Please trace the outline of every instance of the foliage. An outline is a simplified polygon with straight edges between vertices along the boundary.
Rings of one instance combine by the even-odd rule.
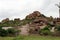
[[[39,34],[44,35],[50,35],[51,33],[49,28],[48,27],[44,27],[46,28],[40,30],[39,33]]]
[[[1,28],[0,29],[0,36],[15,36],[18,31],[12,28],[5,30]]]
[[[8,32],[5,30],[1,28],[3,27],[0,27],[0,36],[7,36]]]
[[[60,25],[59,25],[57,26],[56,27],[57,31],[60,31]]]
[[[43,35],[50,35],[50,31],[48,30],[42,30],[41,33]]]
[[[14,30],[16,29],[10,28],[8,30],[7,28],[8,34],[15,34],[16,31]]]
[[[28,24],[34,20],[28,19],[23,19],[25,20],[21,20],[20,25],[24,25]]]
[[[9,28],[8,30],[7,28],[8,34],[8,36],[15,36],[19,35],[20,30],[17,30],[13,28]]]

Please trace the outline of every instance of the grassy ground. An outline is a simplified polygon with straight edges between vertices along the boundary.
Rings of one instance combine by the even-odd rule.
[[[20,36],[15,38],[13,37],[0,37],[0,40],[60,40],[60,37],[56,37],[48,36],[35,36],[31,35],[29,36],[21,36],[23,37]]]
[[[13,40],[14,37],[0,37],[0,40]]]

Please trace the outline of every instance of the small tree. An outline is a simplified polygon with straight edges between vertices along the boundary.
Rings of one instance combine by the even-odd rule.
[[[45,28],[40,30],[39,33],[39,34],[44,35],[50,35],[51,33],[49,27],[45,27]]]
[[[59,25],[56,27],[57,31],[60,31],[60,26]]]
[[[9,37],[10,36],[15,36],[17,31],[18,30],[13,29],[15,28],[10,28],[8,29],[7,29]]]
[[[60,25],[56,25],[55,28],[55,33],[54,31],[53,36],[60,36]]]
[[[7,36],[8,32],[5,30],[1,28],[3,27],[0,27],[0,36]]]

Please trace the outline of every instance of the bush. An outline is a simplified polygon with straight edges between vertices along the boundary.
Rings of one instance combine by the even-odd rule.
[[[3,30],[1,26],[0,31],[0,36],[3,36],[1,37],[6,36],[17,36],[18,35],[18,31],[19,33],[20,31],[13,29],[15,28],[10,28],[6,30],[4,28]]]
[[[0,36],[7,36],[8,32],[5,30],[1,28],[3,27],[0,27]]]
[[[7,30],[9,34],[14,34],[15,33],[15,29],[11,28],[7,29]]]
[[[55,33],[54,31],[53,36],[60,36],[60,25],[56,25],[55,29]]]
[[[13,28],[9,28],[8,30],[7,28],[8,34],[8,36],[16,36],[18,32],[18,30],[16,30]]]
[[[40,32],[44,35],[50,35],[50,31],[48,30],[43,30]]]
[[[2,29],[0,32],[0,36],[7,36],[8,32],[6,30]]]
[[[50,35],[51,33],[48,27],[44,27],[46,28],[40,30],[39,33],[41,35]]]
[[[57,31],[60,31],[60,26],[58,26],[60,25],[56,26]]]

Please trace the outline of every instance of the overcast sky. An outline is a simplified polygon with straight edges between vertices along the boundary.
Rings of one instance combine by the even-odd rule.
[[[60,1],[60,0],[0,0],[0,20],[7,18],[13,19],[16,18],[24,19],[26,15],[27,15],[33,12],[34,11],[39,11],[43,14],[47,16],[49,16],[58,17],[59,15],[58,7],[54,4],[58,4]]]

